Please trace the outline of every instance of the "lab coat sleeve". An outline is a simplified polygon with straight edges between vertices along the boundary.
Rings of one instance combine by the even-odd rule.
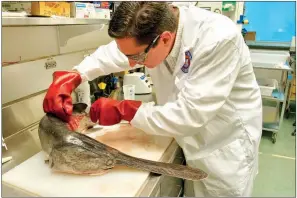
[[[107,75],[111,73],[123,71],[129,69],[129,62],[127,58],[117,47],[117,45],[115,41],[111,41],[109,44],[101,46],[93,53],[89,56],[85,57],[85,59],[78,65],[73,68],[73,69],[78,71],[81,75],[83,79],[83,82],[87,80],[90,81],[102,75]]]
[[[131,122],[131,125],[144,131],[149,134],[174,137],[189,136],[199,132],[209,121],[215,117],[217,113],[227,100],[240,70],[240,59],[237,47],[233,44],[232,40],[228,40],[224,40],[215,42],[209,45],[197,49],[192,53],[193,57],[189,72],[183,88],[179,92],[177,100],[173,102],[169,102],[162,106],[154,106],[154,103],[146,103],[141,105]]]

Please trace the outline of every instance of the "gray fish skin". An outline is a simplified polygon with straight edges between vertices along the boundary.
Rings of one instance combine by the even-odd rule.
[[[127,155],[117,150],[81,133],[81,130],[85,129],[94,125],[84,111],[87,106],[84,103],[74,104],[73,114],[72,117],[78,122],[76,127],[69,127],[69,125],[51,114],[47,114],[40,120],[38,132],[42,148],[48,155],[48,164],[53,171],[66,173],[86,175],[100,175],[105,173],[117,165],[122,165],[158,174],[163,174],[169,176],[181,178],[189,180],[200,180],[206,178],[207,174],[201,170],[182,165],[152,161],[134,157]]]

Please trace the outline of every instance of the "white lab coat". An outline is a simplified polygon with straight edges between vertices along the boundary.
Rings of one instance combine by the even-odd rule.
[[[185,196],[251,196],[254,179],[258,170],[258,149],[262,131],[262,104],[260,90],[257,84],[253,70],[249,50],[235,24],[226,17],[192,6],[184,6],[179,8],[180,12],[180,22],[184,24],[179,55],[171,73],[163,63],[153,69],[148,69],[154,84],[158,105],[147,103],[141,105],[131,123],[135,127],[141,129],[149,134],[174,137],[183,150],[188,166],[199,168],[210,174],[207,178],[193,183],[186,181],[185,190]],[[95,53],[88,57],[79,65],[75,67],[87,80],[91,80],[100,75],[124,70],[129,68],[127,58],[118,50],[115,41],[107,45],[99,47]],[[188,70],[183,67],[185,60],[185,54],[188,50],[192,57]]]

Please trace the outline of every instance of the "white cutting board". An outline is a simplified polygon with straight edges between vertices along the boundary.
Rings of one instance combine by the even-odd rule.
[[[149,174],[148,172],[125,167],[116,167],[106,174],[99,176],[88,176],[64,174],[52,172],[48,166],[44,162],[45,154],[41,151],[18,166],[5,173],[2,177],[2,182],[11,186],[15,189],[20,189],[24,190],[30,194],[37,196],[54,197],[58,196],[61,197],[67,196],[68,197],[129,197],[135,196],[145,182]],[[106,127],[102,130],[93,130],[94,132],[88,135],[96,139],[96,135],[100,135],[101,141],[127,154],[137,157],[158,161],[173,140],[172,138],[156,136],[150,136],[126,124],[127,125],[117,125],[110,127]]]

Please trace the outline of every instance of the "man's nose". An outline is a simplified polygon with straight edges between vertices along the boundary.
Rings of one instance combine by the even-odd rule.
[[[129,63],[130,67],[134,67],[137,63],[137,62],[133,60],[129,60]]]

